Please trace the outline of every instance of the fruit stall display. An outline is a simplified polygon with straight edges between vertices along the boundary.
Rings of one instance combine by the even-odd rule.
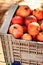
[[[41,9],[40,8],[38,8],[34,10],[31,10],[29,7],[29,6],[26,6],[26,5],[21,5],[17,10],[13,18],[12,17],[11,26],[9,27],[9,33],[12,34],[14,36],[14,38],[16,38],[16,39],[22,39],[22,40],[35,40],[35,41],[40,41],[43,42],[43,9],[42,8]],[[39,21],[41,21],[39,22]],[[39,24],[40,23],[40,24]]]
[[[13,14],[13,16],[10,22],[10,24],[7,31],[7,34],[4,33],[0,34],[2,42],[4,43],[2,44],[5,57],[6,62],[10,63],[11,62],[17,61],[20,62],[21,65],[42,65],[43,63],[43,8],[37,8],[33,10],[31,10],[31,8],[29,6],[25,5],[20,5],[22,6],[18,6],[17,10],[16,8],[15,14]]]

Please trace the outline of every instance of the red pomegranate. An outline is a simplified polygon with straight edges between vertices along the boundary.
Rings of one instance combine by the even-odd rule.
[[[25,22],[25,24],[27,27],[29,23],[33,22],[37,22],[37,18],[35,16],[31,15],[30,16],[26,18],[24,24]]]
[[[31,11],[29,7],[26,5],[21,5],[17,10],[16,15],[23,16],[21,17],[26,17],[30,15]]]
[[[24,40],[32,40],[32,38],[30,34],[26,33],[22,35],[24,36],[20,37]]]
[[[9,33],[13,35],[15,39],[16,38],[20,38],[23,34],[23,27],[21,25],[17,24],[12,24],[14,25],[11,25],[9,29]]]
[[[37,17],[38,21],[39,20],[43,19],[43,9],[36,8],[38,9],[33,10],[32,14]]]
[[[40,32],[37,36],[37,40],[41,42],[43,42],[43,32]]]
[[[39,33],[40,29],[40,25],[38,24],[39,23],[33,22],[29,24],[28,27],[28,33],[34,37]]]

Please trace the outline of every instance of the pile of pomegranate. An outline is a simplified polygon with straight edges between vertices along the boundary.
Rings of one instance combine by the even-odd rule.
[[[13,18],[12,17],[11,26],[9,28],[9,33],[13,35],[14,37],[14,38],[18,39],[27,40],[32,40],[30,41],[34,40],[32,41],[38,41],[43,42],[43,8],[39,8],[32,10],[31,10],[29,6],[25,5],[21,5],[21,7],[20,5],[16,12]]]

